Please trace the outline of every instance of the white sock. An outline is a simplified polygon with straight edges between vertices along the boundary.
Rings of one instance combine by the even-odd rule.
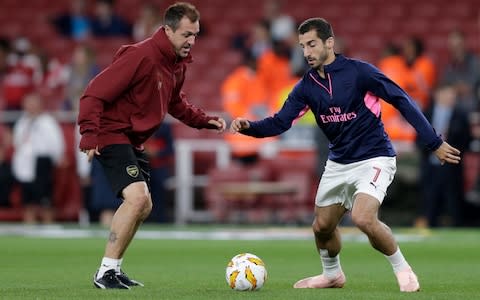
[[[327,278],[332,279],[336,278],[341,271],[340,261],[338,253],[335,257],[330,257],[328,253],[328,250],[324,249],[319,250],[323,268],[323,273]]]
[[[384,255],[391,264],[394,272],[395,273],[402,271],[410,267],[400,250],[400,248],[398,248],[396,252],[390,256]]]
[[[117,265],[115,269],[116,273],[119,274],[121,273],[121,267],[123,260],[123,258],[121,258],[120,260],[119,258]]]
[[[97,279],[101,278],[104,274],[107,271],[112,269],[116,270],[118,266],[119,262],[119,259],[115,259],[106,257],[103,257],[100,267],[97,274]]]

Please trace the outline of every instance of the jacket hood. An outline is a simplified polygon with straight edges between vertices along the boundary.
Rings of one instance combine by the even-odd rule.
[[[173,48],[172,44],[166,35],[164,26],[162,26],[153,34],[152,39],[154,43],[157,47],[161,54],[173,63],[182,62],[187,63],[191,63],[193,60],[192,56],[190,53],[187,57],[179,59],[176,54]]]

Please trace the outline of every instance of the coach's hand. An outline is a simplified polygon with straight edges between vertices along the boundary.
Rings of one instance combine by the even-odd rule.
[[[460,151],[457,149],[453,147],[446,142],[443,142],[440,147],[436,150],[435,149],[434,153],[440,161],[442,165],[446,162],[448,163],[457,164],[460,162]]]
[[[209,124],[216,126],[219,133],[223,132],[226,128],[227,127],[226,122],[223,118],[218,118],[218,120],[216,120],[212,119],[208,121],[208,125]]]
[[[241,131],[250,127],[250,124],[248,120],[244,118],[237,118],[233,120],[230,127],[230,131],[233,133],[235,133]]]
[[[90,162],[92,161],[94,156],[96,155],[100,155],[100,153],[98,149],[98,147],[97,145],[95,149],[82,149],[81,151],[84,153],[88,156],[88,161]]]

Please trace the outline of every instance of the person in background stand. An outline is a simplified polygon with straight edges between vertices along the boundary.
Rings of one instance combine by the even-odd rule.
[[[0,198],[0,207],[6,207],[10,206],[10,197],[14,180],[11,169],[11,161],[13,152],[12,141],[12,134],[10,128],[1,124],[0,125],[0,195],[2,195]]]
[[[66,67],[68,76],[66,87],[66,95],[63,105],[64,109],[78,112],[80,98],[82,95],[85,88],[91,79],[95,77],[100,71],[100,69],[96,62],[95,55],[95,51],[89,46],[80,44],[74,48],[70,61]]]
[[[157,12],[160,12],[156,4],[151,3],[147,3],[142,6],[139,16],[136,20],[133,26],[132,36],[135,42],[141,41],[155,33],[161,25],[161,15]]]
[[[415,227],[435,227],[440,225],[449,226],[458,226],[462,225],[463,218],[462,207],[464,203],[464,168],[462,163],[443,166],[434,155],[419,145],[421,153],[420,173],[421,177],[420,185],[422,193],[422,203],[420,216],[415,223]],[[457,92],[454,82],[450,83],[442,83],[434,90],[433,97],[431,104],[425,111],[425,116],[432,124],[436,131],[449,141],[451,145],[458,149],[463,153],[468,150],[471,139],[470,126],[467,112],[462,104],[458,100]],[[440,216],[444,216],[443,220],[439,219]]]
[[[37,94],[28,94],[23,101],[23,108],[24,112],[15,124],[13,130],[13,138],[14,150],[12,162],[12,168],[15,178],[19,181],[21,186],[22,202],[25,207],[23,216],[24,222],[30,224],[35,223],[39,213],[43,223],[52,223],[54,220],[54,210],[52,201],[53,189],[54,168],[60,164],[64,158],[65,146],[63,133],[57,121],[49,114],[43,111],[42,103],[43,99]]]
[[[262,118],[269,115],[275,110],[277,106],[273,99],[269,98],[263,83],[257,73],[257,63],[255,58],[250,51],[246,50],[243,53],[243,59],[241,64],[234,69],[226,77],[222,83],[221,88],[222,107],[232,120],[236,117],[243,116],[254,118]],[[252,165],[258,162],[260,158],[260,152],[265,145],[274,141],[275,138],[258,140],[247,136],[230,134],[226,133],[224,137],[230,147],[233,160],[243,165]]]
[[[149,157],[151,166],[151,192],[153,205],[151,213],[147,221],[158,222],[163,223],[167,221],[167,216],[166,212],[167,208],[167,191],[165,185],[166,180],[172,175],[172,169],[174,162],[174,143],[171,125],[167,123],[163,123],[160,127],[154,134],[150,140],[149,139],[145,145],[145,149]]]
[[[70,10],[59,15],[51,18],[51,22],[57,31],[59,33],[63,36],[78,41],[82,41],[90,37],[91,33],[91,22],[89,17],[87,13],[87,0],[71,0]]]
[[[444,67],[442,81],[446,82],[453,83],[457,91],[457,97],[459,102],[469,110],[475,109],[474,98],[475,100],[475,93],[474,88],[476,81],[480,80],[480,60],[474,52],[467,48],[467,45],[465,39],[465,34],[459,30],[454,30],[448,34],[447,44],[449,52],[449,57],[446,66]]]
[[[82,225],[89,225],[91,221],[95,220],[97,218],[94,214],[92,207],[91,186],[92,188],[91,165],[86,156],[82,153],[78,151],[74,151],[75,156],[76,170],[81,189],[82,197],[82,207],[79,216],[79,223]],[[74,129],[74,145],[74,149],[78,149],[80,138],[81,137],[78,131],[78,126],[75,126]]]
[[[94,15],[91,19],[91,29],[93,36],[98,37],[130,37],[132,30],[131,25],[124,19],[115,12],[115,0],[96,0],[95,3]]]

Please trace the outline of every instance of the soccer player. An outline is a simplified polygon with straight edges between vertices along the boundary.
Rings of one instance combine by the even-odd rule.
[[[347,280],[340,265],[339,254],[341,247],[340,233],[337,227],[343,215],[349,210],[356,226],[367,235],[372,246],[383,254],[391,264],[402,292],[410,292],[419,291],[420,287],[417,277],[401,252],[389,227],[378,219],[378,211],[396,171],[396,154],[383,126],[380,116],[380,98],[384,99],[398,109],[407,120],[415,129],[427,148],[434,152],[442,164],[446,162],[457,164],[460,160],[460,152],[441,139],[427,121],[414,102],[404,91],[372,65],[334,53],[334,35],[331,25],[323,18],[313,18],[305,21],[298,27],[299,43],[303,50],[304,56],[311,68],[292,90],[282,108],[273,116],[257,121],[250,121],[244,118],[236,118],[231,125],[231,131],[257,137],[275,136],[282,133],[292,127],[292,122],[308,108],[314,113],[318,124],[330,141],[330,150],[324,173],[320,182],[315,200],[315,217],[312,225],[316,244],[324,270],[321,275],[305,278],[295,283],[293,288],[342,288]]]
[[[227,126],[222,118],[207,115],[201,110],[188,103],[182,89],[185,77],[186,66],[192,59],[190,51],[194,44],[199,31],[199,11],[190,3],[176,3],[167,8],[164,15],[164,25],[151,37],[137,44],[123,46],[119,49],[110,65],[90,82],[81,98],[78,120],[81,136],[80,149],[87,154],[90,160],[97,159],[103,167],[115,194],[124,200],[112,219],[111,230],[101,264],[93,279],[95,287],[105,289],[129,289],[129,287],[142,284],[129,278],[121,269],[124,254],[139,226],[151,212],[152,202],[149,190],[150,166],[143,149],[143,143],[155,132],[162,122],[166,112],[193,128],[217,129],[221,133]]]

